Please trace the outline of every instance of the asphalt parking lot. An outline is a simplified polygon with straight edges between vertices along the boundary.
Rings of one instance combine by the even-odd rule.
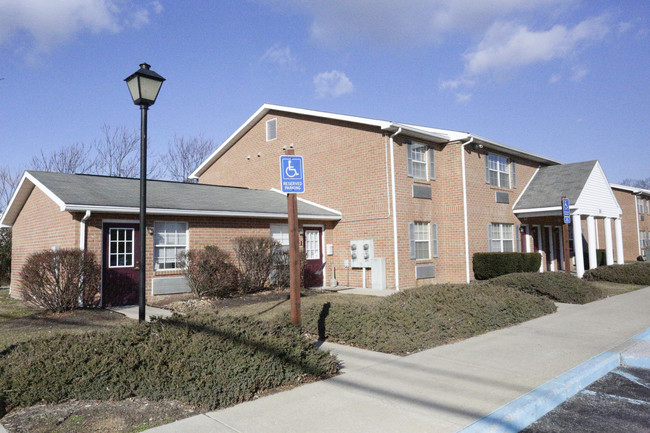
[[[582,433],[605,432],[650,433],[650,370],[646,369],[619,367],[592,384],[525,429],[520,433]]]

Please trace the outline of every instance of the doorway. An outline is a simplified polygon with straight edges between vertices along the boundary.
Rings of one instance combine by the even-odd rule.
[[[140,236],[138,223],[105,223],[103,227],[102,266],[102,307],[138,304],[139,277],[139,262]]]
[[[306,260],[304,272],[304,285],[306,288],[323,286],[323,257],[321,245],[322,243],[322,229],[318,228],[304,228],[304,238],[303,243],[305,251]]]

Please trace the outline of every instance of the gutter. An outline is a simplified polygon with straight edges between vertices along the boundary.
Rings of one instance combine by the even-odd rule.
[[[86,210],[86,212],[83,218],[81,219],[80,224],[80,238],[79,242],[80,250],[83,250],[82,251],[86,249],[86,222],[91,215],[91,211],[90,210]]]
[[[396,199],[395,176],[394,146],[394,137],[402,132],[401,126],[395,133],[390,136],[390,153],[391,175],[391,183],[392,181],[391,190],[392,199],[393,221],[393,231],[395,274],[395,287],[396,291],[399,291],[399,266],[398,241],[397,218]]]
[[[462,176],[463,205],[464,238],[466,274],[466,282],[470,284],[470,271],[469,250],[468,227],[467,195],[466,178],[465,148],[466,145],[470,144],[474,141],[474,137],[472,135],[469,140],[461,144],[460,148],[461,152]]]

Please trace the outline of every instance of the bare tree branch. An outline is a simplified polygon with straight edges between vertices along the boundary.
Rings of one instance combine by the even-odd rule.
[[[140,136],[138,132],[133,130],[129,130],[124,127],[119,127],[113,128],[106,124],[101,127],[103,138],[94,141],[93,147],[97,155],[96,172],[103,175],[122,177],[139,177],[140,165]],[[147,171],[147,178],[157,178],[160,173],[159,163],[157,158],[148,158]]]
[[[188,138],[175,136],[173,142],[169,146],[167,153],[161,156],[160,161],[166,172],[166,177],[176,181],[190,182],[189,177],[192,172],[210,155],[214,148],[214,140],[205,138],[202,134],[197,137]]]
[[[627,178],[622,181],[621,180],[621,184],[639,188],[650,189],[650,177],[648,177],[644,179],[633,179]]]
[[[65,173],[84,173],[93,172],[96,165],[96,160],[92,157],[91,148],[82,143],[76,143],[54,151],[46,155],[41,149],[40,156],[32,157],[31,166],[37,170]]]
[[[12,170],[9,166],[0,167],[0,215],[5,209],[11,199],[13,194],[17,187],[21,178],[22,173],[17,171]]]

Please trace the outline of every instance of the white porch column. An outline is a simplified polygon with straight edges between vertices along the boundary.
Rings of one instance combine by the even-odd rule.
[[[581,215],[575,213],[572,217],[573,228],[574,246],[575,260],[577,276],[582,279],[585,270],[584,265],[583,249],[582,240],[582,236]]]
[[[565,270],[564,246],[564,237],[562,231],[563,230],[560,226],[559,231],[559,239],[560,247],[559,245],[560,256],[559,267],[558,265],[559,270]]]
[[[596,241],[595,226],[595,220],[593,215],[587,215],[587,235],[588,249],[589,265],[589,269],[593,269],[597,267]]]
[[[553,231],[553,227],[551,226],[549,227],[548,228],[548,239],[549,251],[550,263],[550,267],[549,271],[555,271],[554,262],[555,257],[554,256],[554,252]]]
[[[611,218],[607,217],[604,220],[605,247],[606,253],[606,264],[611,266],[614,262],[613,257],[612,230],[611,229]]]
[[[617,260],[617,264],[624,264],[623,240],[622,233],[621,218],[615,218],[614,223],[615,221],[615,228],[616,246]]]
[[[545,260],[545,254],[543,250],[542,234],[543,230],[543,226],[541,224],[539,227],[538,225],[537,236],[538,245],[539,247],[538,252],[542,258],[540,265],[539,272],[544,272]]]

